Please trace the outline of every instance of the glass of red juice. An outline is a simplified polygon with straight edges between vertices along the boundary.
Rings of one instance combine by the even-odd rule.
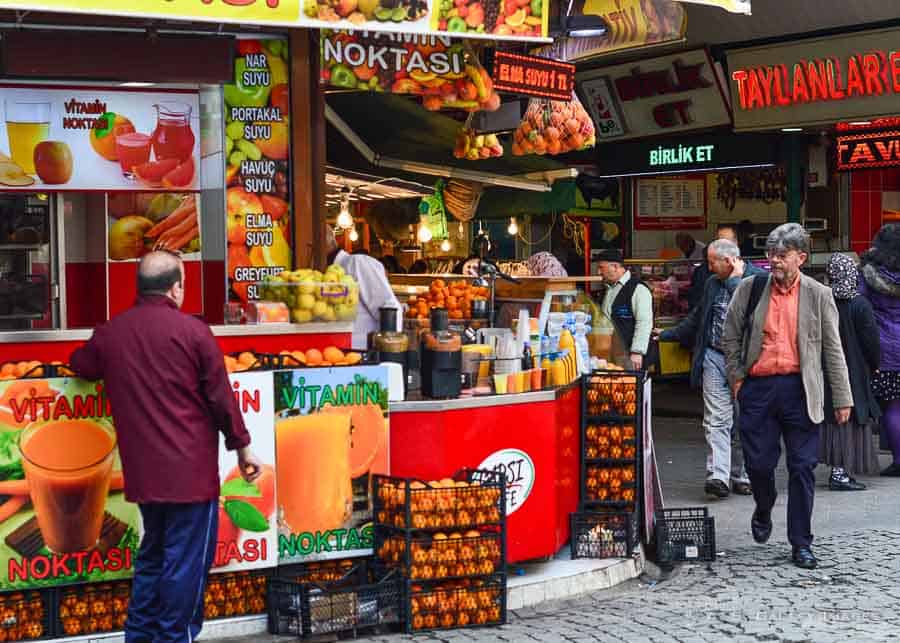
[[[151,137],[145,134],[134,132],[116,136],[116,147],[121,168],[124,176],[130,180],[134,180],[134,175],[133,168],[148,162],[150,158],[151,146]]]
[[[195,143],[195,136],[191,128],[191,106],[184,103],[172,101],[164,101],[154,106],[157,110],[157,125],[152,136],[154,156],[157,160],[170,159],[174,158],[182,162],[191,157]]]

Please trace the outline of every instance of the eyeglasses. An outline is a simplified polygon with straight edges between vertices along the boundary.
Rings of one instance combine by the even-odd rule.
[[[766,256],[769,261],[777,260],[780,261],[784,261],[793,255],[799,254],[798,251],[792,249],[790,250],[781,250],[777,251],[773,250],[767,251]]]

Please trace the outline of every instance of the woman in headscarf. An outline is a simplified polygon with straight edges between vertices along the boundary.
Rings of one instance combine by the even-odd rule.
[[[882,351],[878,369],[873,378],[873,391],[882,405],[883,415],[881,425],[882,435],[893,454],[893,463],[881,472],[882,476],[900,477],[900,224],[885,224],[873,240],[872,248],[862,255],[860,293],[870,301],[880,335]]]
[[[872,375],[878,367],[881,357],[879,334],[870,302],[858,293],[859,272],[855,261],[846,255],[835,253],[828,261],[826,272],[839,314],[839,329],[853,396],[853,410],[849,421],[843,425],[836,424],[832,415],[828,414],[820,430],[819,459],[832,467],[828,488],[837,491],[851,491],[864,490],[867,486],[856,481],[851,474],[871,475],[878,473],[877,453],[873,441],[873,427],[881,413],[871,385]],[[831,393],[826,382],[826,408],[831,408]]]

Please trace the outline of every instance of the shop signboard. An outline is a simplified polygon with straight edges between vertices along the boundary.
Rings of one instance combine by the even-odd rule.
[[[0,191],[46,192],[59,190],[82,191],[197,190],[199,183],[199,99],[196,90],[133,91],[126,88],[107,86],[66,86],[27,84],[0,84]]]
[[[291,208],[290,102],[287,41],[281,39],[239,40],[235,68],[235,83],[224,86],[226,209],[227,224],[229,300],[245,302],[258,299],[255,283],[292,267]]]
[[[382,366],[311,368],[274,373],[276,471],[278,486],[277,513],[279,517],[278,555],[280,564],[371,555],[373,545],[371,475],[389,473],[388,380],[387,368]]]
[[[219,506],[217,543],[212,568],[213,573],[241,571],[276,566],[278,561],[276,498],[273,376],[272,372],[233,373],[230,377],[234,391],[234,396],[251,438],[251,451],[262,464],[262,474],[251,484],[242,479],[237,465],[235,452],[225,449],[224,441],[220,440],[219,457],[219,468],[221,484]]]
[[[102,384],[73,378],[15,380],[0,382],[0,495],[6,499],[0,505],[0,563],[3,567],[0,590],[29,589],[130,577],[140,540],[138,506],[126,502],[108,399]],[[78,511],[73,514],[64,499],[78,496]]]
[[[893,167],[900,166],[900,131],[885,131],[841,136],[837,137],[836,145],[837,153],[837,168],[844,171],[857,169]]]
[[[608,28],[607,33],[599,37],[561,39],[545,49],[545,53],[564,60],[581,61],[625,50],[682,41],[685,37],[687,26],[687,15],[681,3],[668,0],[578,0],[572,10],[572,15],[595,15],[603,18]]]
[[[900,85],[900,53],[895,49],[900,32],[897,28],[804,40],[782,45],[733,50],[727,53],[731,92],[737,130],[753,130],[826,124],[831,125],[839,121],[872,120],[878,117],[896,115]]]
[[[659,230],[698,229],[706,227],[707,196],[706,191],[706,179],[704,175],[695,176],[687,175],[667,177],[641,178],[634,181],[634,229],[639,230]]]
[[[706,50],[698,49],[652,59],[598,69],[578,74],[577,79],[585,104],[595,123],[599,124],[597,136],[600,141],[618,141],[641,137],[667,135],[730,125],[731,115],[717,71]]]
[[[520,2],[501,3],[497,11],[491,12],[481,0],[447,2],[435,0],[342,0],[335,2],[320,0],[136,0],[126,3],[112,3],[107,0],[14,0],[0,2],[1,8],[43,11],[54,11],[155,19],[180,19],[205,22],[321,29],[338,28],[413,34],[445,34],[457,37],[498,40],[548,42],[549,0],[527,0]]]
[[[575,65],[553,59],[498,51],[494,51],[491,57],[492,63],[492,78],[495,90],[568,102],[571,98],[574,86]]]
[[[521,509],[528,499],[534,486],[537,474],[534,462],[527,452],[520,449],[508,448],[493,452],[482,461],[476,468],[481,471],[492,471],[504,473],[506,483],[506,516],[510,515]]]

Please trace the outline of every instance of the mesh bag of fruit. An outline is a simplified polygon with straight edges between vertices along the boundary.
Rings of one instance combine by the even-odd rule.
[[[512,151],[513,155],[542,154],[555,155],[573,151],[585,150],[594,146],[596,142],[594,125],[589,115],[573,91],[571,102],[567,102],[536,98],[531,98],[525,114],[514,133]]]

